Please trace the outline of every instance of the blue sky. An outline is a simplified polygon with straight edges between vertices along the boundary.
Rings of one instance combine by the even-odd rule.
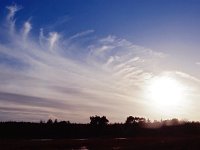
[[[40,1],[36,0],[32,1],[20,0],[0,0],[0,86],[0,120],[20,120],[37,121],[41,119],[55,118],[79,122],[87,122],[90,115],[106,115],[113,122],[119,122],[124,120],[129,115],[143,116],[151,119],[155,119],[175,117],[183,119],[192,119],[197,120],[200,114],[192,115],[200,104],[198,101],[199,96],[198,92],[200,84],[199,65],[200,65],[199,50],[200,2],[196,0],[110,0],[89,0],[85,1],[79,0],[48,0]],[[154,80],[160,81],[163,77],[167,80],[171,78],[180,84],[173,85],[181,85],[182,97],[182,101],[178,105],[169,108],[172,111],[164,111],[162,107],[158,108],[157,104],[149,99],[149,88]]]

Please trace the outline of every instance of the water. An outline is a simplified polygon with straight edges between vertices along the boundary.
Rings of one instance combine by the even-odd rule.
[[[81,146],[80,148],[76,149],[71,149],[74,150],[90,150],[85,146]]]
[[[128,138],[114,138],[117,140],[126,140]]]

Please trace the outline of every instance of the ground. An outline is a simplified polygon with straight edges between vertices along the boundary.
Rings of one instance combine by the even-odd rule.
[[[108,138],[104,138],[84,139],[33,139],[29,140],[25,139],[24,140],[20,139],[5,140],[1,139],[0,142],[0,149],[3,150],[28,150],[26,149],[33,150],[64,150],[68,149],[70,150],[74,149],[85,150],[96,149],[98,150],[111,149],[115,150],[120,149],[133,149],[142,150],[146,149],[151,150],[149,149],[158,150],[169,150],[167,149],[174,150],[199,150],[200,148],[200,137],[196,136],[196,137],[189,136],[191,137],[145,137],[123,138],[116,138],[112,139]]]

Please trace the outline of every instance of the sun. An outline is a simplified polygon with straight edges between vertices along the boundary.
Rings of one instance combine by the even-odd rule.
[[[178,106],[182,101],[184,97],[183,96],[183,87],[181,84],[181,83],[174,79],[169,77],[161,76],[163,77],[157,77],[151,80],[148,89],[148,96],[152,101],[154,104],[155,105],[164,109],[165,108],[170,108]]]

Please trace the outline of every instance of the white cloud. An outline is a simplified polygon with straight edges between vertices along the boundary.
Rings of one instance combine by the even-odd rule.
[[[69,38],[71,39],[75,39],[80,37],[85,36],[94,32],[94,30],[88,30],[81,32],[74,35]]]
[[[6,7],[8,10],[9,11],[7,17],[7,23],[9,24],[10,28],[10,32],[13,33],[15,29],[14,27],[15,25],[15,21],[14,17],[17,11],[20,11],[18,10],[22,9],[22,7],[15,4],[15,5],[8,6]]]
[[[54,45],[55,47],[56,41],[57,43],[60,37],[60,35],[56,32],[50,32],[49,35],[49,43],[50,49],[53,49]]]
[[[14,19],[15,13],[21,9],[22,7],[15,4],[15,5],[5,7],[9,10],[9,12],[7,16],[7,20],[9,21]]]
[[[101,42],[105,44],[111,43],[115,42],[116,38],[116,36],[115,36],[110,35],[106,37],[99,40]]]
[[[32,27],[32,26],[29,21],[27,21],[24,23],[23,32],[23,38],[26,39],[28,34],[30,31]]]
[[[198,79],[198,78],[191,75],[190,74],[179,71],[174,72],[181,77],[194,81],[200,83],[200,79]]]

